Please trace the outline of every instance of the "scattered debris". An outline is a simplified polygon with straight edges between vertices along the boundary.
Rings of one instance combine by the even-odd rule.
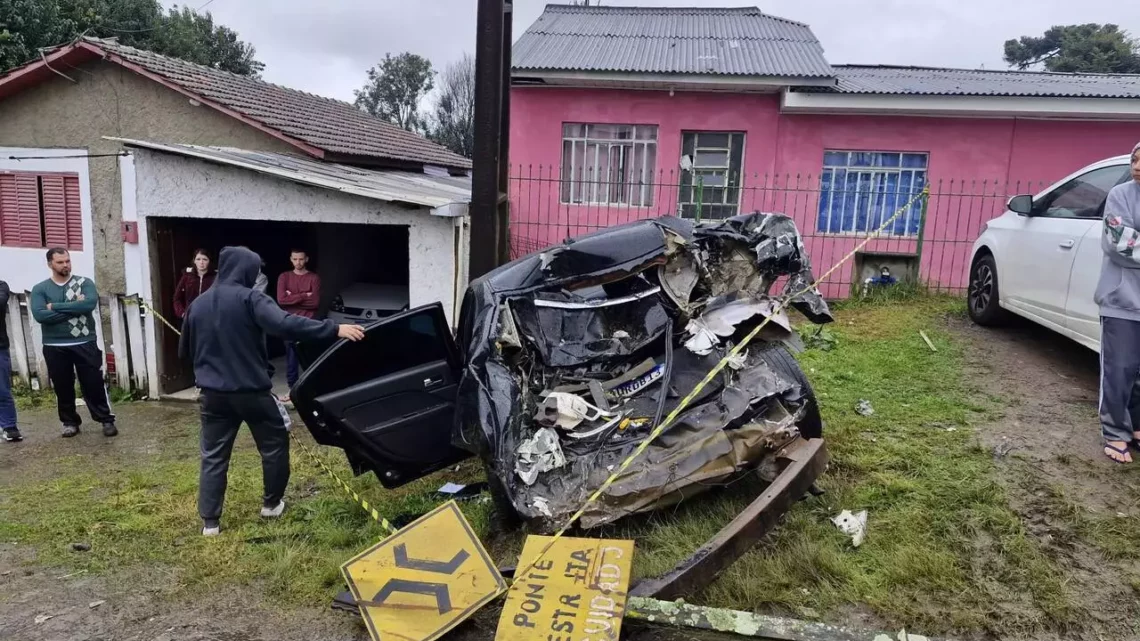
[[[546,517],[552,517],[553,515],[550,509],[548,500],[543,497],[537,495],[533,500],[532,504],[535,509]]]
[[[868,431],[863,431],[859,433],[862,438],[871,442],[877,442],[877,438],[872,432]]]
[[[993,451],[993,456],[995,459],[999,459],[1003,458],[1013,451],[1016,447],[1012,442],[1003,442],[994,446]]]
[[[51,619],[54,618],[54,615],[41,614],[34,617],[34,624],[42,624]]]
[[[474,498],[478,496],[483,492],[487,490],[488,484],[485,482],[480,482],[468,484],[459,484],[448,482],[437,490],[437,493],[452,499],[463,500]]]
[[[515,470],[524,483],[529,486],[535,483],[539,474],[564,466],[567,463],[562,451],[557,433],[552,428],[540,428],[531,439],[521,443],[517,451],[518,457]]]
[[[859,401],[856,407],[856,411],[859,415],[864,416],[869,416],[874,415],[875,411],[870,401],[865,399]]]
[[[584,421],[594,421],[603,417],[612,418],[612,414],[590,404],[581,397],[565,392],[551,392],[539,407],[535,417],[536,422],[547,427],[557,426],[565,430],[572,430]]]
[[[937,352],[937,349],[931,340],[923,330],[919,330],[920,335],[932,352]]]
[[[77,542],[71,544],[71,548],[75,551],[84,552],[89,551],[91,548],[90,544]]]
[[[106,601],[104,600],[98,600],[90,603],[89,604],[89,608],[92,609],[98,608],[100,606],[106,603]]]
[[[822,351],[830,351],[836,347],[838,343],[837,337],[827,328],[823,326],[804,324],[797,326],[797,331],[805,349],[816,349]]]
[[[863,510],[854,514],[848,510],[845,510],[831,520],[840,531],[852,537],[852,545],[857,548],[862,544],[866,533],[867,515],[867,511]]]
[[[900,641],[929,641],[928,637],[914,634],[909,634],[903,628],[894,640],[887,634],[880,634],[875,637],[873,641]]]

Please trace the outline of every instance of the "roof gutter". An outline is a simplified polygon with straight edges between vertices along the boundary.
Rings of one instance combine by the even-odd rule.
[[[786,91],[782,97],[781,112],[792,114],[908,115],[916,116],[1008,118],[1013,117],[1095,120],[1135,120],[1140,118],[1140,99],[1027,97],[864,94],[822,93]]]

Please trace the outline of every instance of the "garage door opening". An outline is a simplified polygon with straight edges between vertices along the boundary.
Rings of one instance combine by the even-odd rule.
[[[346,315],[358,312],[363,316],[365,309],[373,305],[388,305],[400,299],[406,306],[409,281],[408,227],[404,226],[150,217],[148,223],[154,303],[161,313],[177,327],[181,322],[174,316],[173,297],[178,280],[191,264],[194,250],[204,248],[212,258],[212,269],[216,269],[219,250],[228,245],[244,245],[261,256],[270,285],[266,293],[276,300],[276,285],[279,275],[292,269],[289,259],[291,249],[304,249],[310,256],[309,268],[321,277],[321,297],[318,318],[326,318],[332,309],[344,307]],[[192,366],[178,359],[178,336],[158,322],[158,366],[160,391],[164,396],[193,388]],[[284,346],[279,339],[268,340],[269,354],[275,365],[274,392],[285,392]]]

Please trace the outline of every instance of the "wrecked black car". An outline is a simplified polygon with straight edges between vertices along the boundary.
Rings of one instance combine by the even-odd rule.
[[[640,221],[599,231],[508,263],[472,282],[465,295],[455,338],[438,303],[387,318],[368,327],[365,341],[340,342],[318,356],[291,392],[293,402],[318,443],[342,448],[356,474],[373,471],[385,487],[396,487],[475,455],[482,457],[499,508],[511,510],[540,532],[563,524],[748,332],[770,317],[764,329],[682,410],[673,424],[585,512],[578,525],[589,528],[666,506],[754,471],[771,481],[779,472],[775,456],[795,441],[822,437],[822,423],[811,387],[789,350],[798,348],[798,338],[770,290],[780,284],[792,307],[817,324],[833,320],[815,282],[795,223],[784,215],[756,213],[704,224],[668,217]]]

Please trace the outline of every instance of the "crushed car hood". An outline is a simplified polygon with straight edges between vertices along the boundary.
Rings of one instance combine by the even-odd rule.
[[[561,524],[587,500],[655,428],[750,329],[771,318],[757,339],[716,377],[581,518],[580,526],[592,527],[673,503],[761,465],[766,457],[799,436],[796,426],[807,403],[805,386],[778,366],[774,346],[796,343],[796,335],[769,292],[780,281],[791,306],[816,323],[832,322],[829,308],[817,289],[795,222],[781,214],[755,213],[706,224],[670,217],[638,221],[583,236],[504,265],[470,284],[463,304],[457,341],[463,356],[455,444],[482,456],[517,511],[541,531]]]

